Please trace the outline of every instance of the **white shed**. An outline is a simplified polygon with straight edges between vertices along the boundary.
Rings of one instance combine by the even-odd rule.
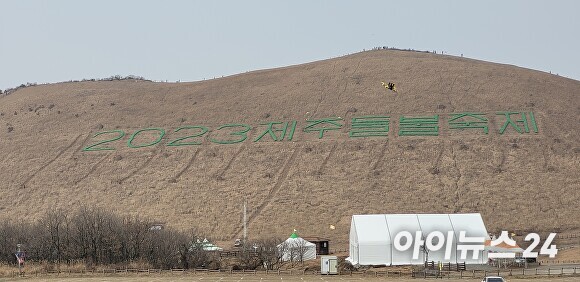
[[[466,259],[460,259],[461,250],[457,249],[460,231],[466,231],[466,237],[481,237],[490,239],[480,214],[474,213],[472,214],[385,214],[363,215],[353,215],[351,222],[349,251],[351,255],[346,259],[354,265],[400,265],[423,264],[428,254],[428,261],[440,261],[445,263],[449,262],[453,263],[464,262],[468,264],[481,264],[487,262],[487,254],[483,251],[478,251],[478,259],[473,259],[471,250],[467,254]],[[422,231],[422,241],[432,232],[438,231],[444,234],[446,239],[449,231],[453,232],[452,242],[447,248],[447,242],[439,251],[420,252],[418,258],[413,259],[413,251],[398,251],[394,246],[395,235],[403,231],[407,231],[415,237],[415,231]],[[445,259],[446,249],[450,247],[450,257]],[[415,247],[413,243],[411,250]]]

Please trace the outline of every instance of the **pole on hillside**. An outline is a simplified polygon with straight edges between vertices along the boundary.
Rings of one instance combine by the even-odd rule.
[[[244,200],[243,211],[243,241],[245,245],[247,238],[247,212],[246,208],[247,202],[248,201]]]

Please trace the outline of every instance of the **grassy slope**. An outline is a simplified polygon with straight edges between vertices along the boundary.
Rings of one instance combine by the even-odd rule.
[[[570,229],[580,228],[579,132],[580,110],[580,82],[532,70],[456,57],[389,50],[365,52],[335,59],[193,83],[162,83],[128,81],[63,83],[25,88],[0,99],[0,140],[0,219],[19,217],[29,221],[42,216],[45,210],[54,206],[72,210],[83,204],[96,204],[125,214],[145,216],[184,229],[194,227],[219,241],[239,237],[242,201],[247,198],[250,217],[249,234],[254,237],[273,236],[285,237],[296,227],[302,234],[329,237],[335,246],[346,246],[351,214],[374,213],[430,213],[481,212],[489,230],[512,228],[537,230]],[[166,141],[184,135],[172,132],[181,125],[204,125],[213,130],[225,123],[245,123],[256,127],[246,142],[229,145],[218,145],[205,141],[200,146],[166,147]],[[375,114],[393,116],[389,138],[348,138],[351,117]],[[402,137],[396,135],[400,115],[428,115],[441,114],[439,137]],[[503,136],[497,133],[503,122],[497,111],[534,111],[539,128],[539,134],[521,134],[509,129]],[[477,130],[451,132],[446,123],[447,114],[465,111],[484,112],[490,120],[490,134],[484,135]],[[265,128],[257,126],[264,121],[299,121],[293,141],[274,142],[269,139],[252,142]],[[168,132],[159,145],[138,149],[128,148],[126,142],[134,130],[158,126]],[[101,130],[123,129],[128,135],[113,145],[114,151],[82,152],[82,148],[92,143],[91,135]],[[324,118],[339,116],[350,122],[339,131],[328,131],[320,141],[315,134],[302,132],[306,119]],[[379,84],[383,80],[396,81],[400,94],[388,92]],[[145,133],[134,141],[145,142],[155,137]],[[329,230],[328,224],[335,224],[336,230]]]

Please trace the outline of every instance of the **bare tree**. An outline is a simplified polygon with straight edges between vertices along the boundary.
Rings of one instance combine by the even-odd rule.
[[[140,219],[139,217],[127,217],[122,220],[122,225],[115,231],[118,244],[119,259],[122,261],[127,262],[138,260],[144,257],[145,243],[147,239],[150,226],[151,225],[149,221]]]
[[[299,244],[296,242],[290,242],[292,243],[287,243],[287,245],[286,258],[290,261],[292,266],[294,266],[297,261],[299,260],[299,255],[297,245]]]
[[[243,243],[241,251],[238,258],[242,269],[252,269],[250,270],[256,269],[262,265],[262,260],[257,251],[258,247],[258,242],[247,241]]]
[[[204,268],[209,267],[211,263],[217,261],[215,257],[211,252],[204,250],[203,240],[207,238],[196,233],[196,229],[191,229],[189,236],[189,243],[187,249],[187,255],[188,267],[195,268]]]
[[[14,263],[14,253],[17,242],[16,239],[17,229],[15,225],[10,222],[6,221],[1,223],[0,224],[0,260],[6,262],[10,263]]]
[[[116,231],[122,228],[121,220],[113,214],[98,208],[94,208],[82,207],[72,219],[73,228],[73,242],[77,250],[76,256],[82,258],[89,265],[103,263],[115,263],[120,261],[116,254],[119,248]]]
[[[38,257],[58,264],[60,264],[65,257],[65,253],[68,247],[69,231],[69,221],[65,212],[60,209],[52,208],[54,209],[49,210],[45,216],[41,218],[35,229],[38,236],[39,237],[36,243],[36,248],[39,250]]]
[[[214,252],[203,251],[203,247],[191,243],[201,239],[193,232],[188,235],[182,232],[173,230],[150,230],[150,222],[136,217],[122,218],[110,212],[94,207],[81,207],[75,214],[68,214],[61,210],[57,209],[50,210],[45,216],[33,224],[22,222],[15,223],[6,221],[0,223],[0,263],[15,264],[16,260],[14,254],[17,244],[22,244],[23,250],[27,252],[27,258],[33,260],[44,260],[57,265],[63,262],[82,261],[89,267],[98,264],[109,264],[128,263],[135,260],[147,262],[153,266],[161,268],[180,267],[184,268],[199,267],[219,267],[219,262]]]
[[[257,247],[257,253],[264,267],[269,270],[278,269],[283,262],[282,258],[287,249],[287,245],[284,241],[281,245],[277,243],[283,240],[272,238],[268,239],[264,239],[256,242]]]
[[[303,240],[299,240],[295,241],[292,245],[293,250],[294,248],[295,257],[294,261],[301,262],[299,263],[303,264],[305,257],[305,256],[308,251],[308,241],[301,239]]]

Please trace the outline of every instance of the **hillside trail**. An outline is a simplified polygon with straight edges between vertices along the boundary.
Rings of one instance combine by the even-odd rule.
[[[258,205],[254,212],[249,215],[247,221],[248,226],[252,223],[255,218],[258,217],[263,210],[270,205],[275,195],[277,194],[288,175],[291,167],[292,167],[299,152],[303,145],[296,145],[291,155],[290,155],[273,187],[269,190],[267,195],[260,205]],[[239,226],[233,234],[231,238],[232,240],[238,238],[243,230],[243,226]]]
[[[144,163],[135,169],[130,172],[129,174],[124,177],[123,177],[116,182],[119,184],[121,184],[132,177],[136,175],[137,175],[138,172],[142,170],[150,164],[153,159],[157,156],[160,151],[159,149],[158,149],[151,153],[151,154]]]
[[[65,147],[61,150],[49,161],[43,165],[34,172],[28,177],[25,180],[21,185],[22,188],[26,188],[26,185],[36,176],[53,163],[59,158],[68,150],[79,140],[82,135],[83,134],[79,134],[68,146]]]
[[[192,165],[197,157],[197,156],[201,149],[197,149],[186,165],[173,177],[174,180],[178,180]]]
[[[79,183],[83,181],[87,178],[93,173],[94,173],[101,163],[103,163],[103,162],[114,154],[114,152],[110,152],[104,156],[95,163],[83,176],[73,182],[74,185],[78,185]]]

